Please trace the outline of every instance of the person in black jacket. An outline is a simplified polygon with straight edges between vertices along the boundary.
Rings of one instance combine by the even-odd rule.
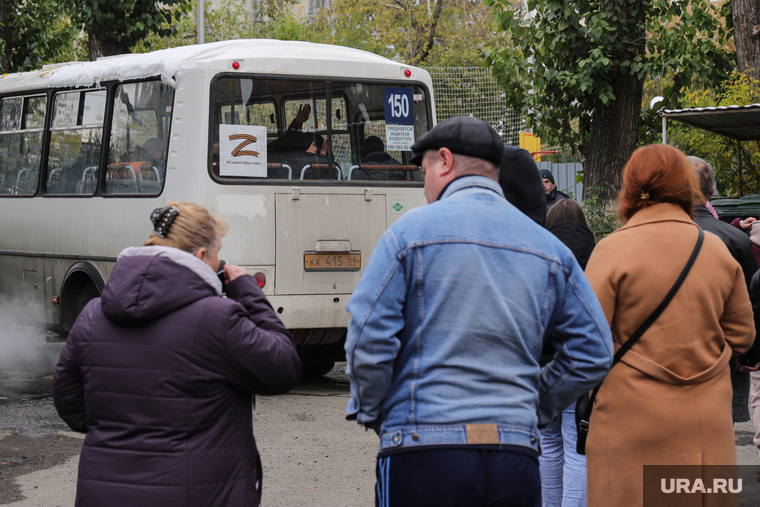
[[[192,203],[172,202],[152,214],[154,230],[146,245],[122,250],[101,296],[87,303],[69,334],[53,380],[53,400],[58,413],[72,430],[86,434],[79,463],[76,506],[81,507],[115,505],[149,507],[253,507],[261,502],[262,468],[252,429],[252,394],[281,394],[295,387],[301,377],[301,365],[293,340],[255,280],[243,267],[224,265],[227,298],[222,298],[218,254],[226,226],[203,208]]]
[[[565,199],[569,199],[568,195],[562,192],[557,189],[553,175],[551,171],[547,169],[542,169],[539,171],[542,178],[544,186],[546,202],[546,212],[548,213],[552,206],[558,202]]]
[[[575,403],[561,413],[561,417],[541,430],[543,451],[539,459],[543,507],[586,507],[586,456],[576,453],[577,435],[575,416]],[[584,270],[595,246],[595,238],[588,226],[581,206],[573,200],[565,199],[556,203],[550,210],[546,218],[547,229],[559,239],[571,250],[579,264]],[[545,345],[540,362],[542,367],[549,361],[555,352]]]
[[[499,171],[499,183],[507,200],[541,226],[546,226],[546,211],[544,190],[537,166],[532,156],[526,149],[510,146],[505,146],[505,155]]]
[[[697,202],[694,207],[694,220],[703,230],[711,232],[720,238],[725,244],[734,258],[741,266],[754,308],[760,305],[760,293],[753,295],[751,288],[751,282],[758,269],[758,264],[754,254],[749,237],[738,229],[713,217],[706,206],[714,187],[714,173],[710,164],[700,158],[691,156],[688,158],[698,178],[702,199]],[[748,373],[760,360],[760,340],[757,340],[750,350],[738,358],[736,364],[731,361],[731,378],[733,390],[732,413],[734,422],[745,422],[750,420],[750,416],[747,402],[750,395],[750,377]],[[759,323],[757,310],[755,310],[755,324],[757,329]]]

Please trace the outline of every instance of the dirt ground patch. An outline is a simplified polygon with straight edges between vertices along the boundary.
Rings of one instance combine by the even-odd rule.
[[[21,500],[24,498],[19,487],[14,480],[15,477],[62,464],[70,458],[80,453],[82,445],[82,439],[55,434],[51,434],[40,437],[31,437],[13,432],[0,439],[0,504],[5,504]]]

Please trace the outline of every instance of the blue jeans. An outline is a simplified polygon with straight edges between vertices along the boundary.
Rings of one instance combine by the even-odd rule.
[[[586,456],[577,454],[576,450],[577,436],[575,421],[575,403],[562,413],[559,419],[541,430],[543,454],[539,458],[543,507],[586,507],[587,484],[586,467]]]

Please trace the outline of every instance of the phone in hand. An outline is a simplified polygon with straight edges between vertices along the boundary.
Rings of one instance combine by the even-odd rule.
[[[225,275],[224,268],[227,263],[228,262],[224,259],[220,259],[217,273],[216,273],[220,280],[222,285],[222,293],[225,293],[226,291]]]

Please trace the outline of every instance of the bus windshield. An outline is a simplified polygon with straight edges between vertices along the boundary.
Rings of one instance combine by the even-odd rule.
[[[237,76],[217,78],[213,85],[210,172],[219,180],[233,180],[237,183],[260,181],[264,179],[281,180],[331,180],[335,181],[368,180],[387,182],[419,181],[424,178],[419,168],[409,162],[412,155],[411,144],[429,129],[429,107],[427,90],[419,84],[401,84],[342,82],[313,79],[267,79]]]

